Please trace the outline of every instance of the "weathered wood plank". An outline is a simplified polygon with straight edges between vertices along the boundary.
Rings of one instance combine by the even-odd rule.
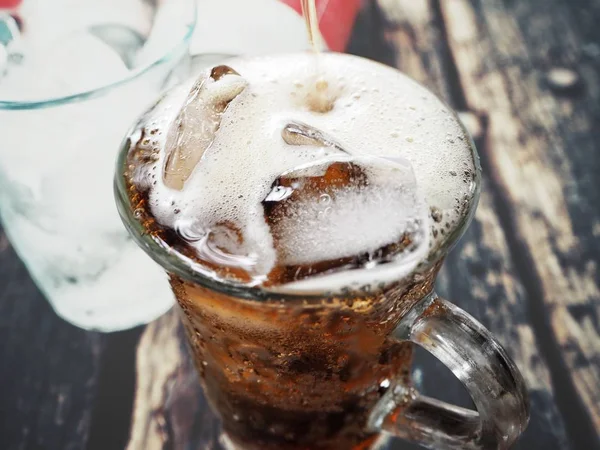
[[[494,210],[489,183],[485,182],[478,212],[472,225],[463,238],[463,242],[448,258],[440,287],[447,296],[478,319],[491,330],[515,360],[527,383],[531,401],[531,417],[529,427],[514,448],[520,449],[562,449],[575,448],[568,441],[563,421],[553,391],[547,364],[540,355],[539,345],[528,317],[526,293],[510,258],[505,236]]]
[[[446,295],[489,327],[511,354],[522,371],[531,393],[532,405],[532,417],[530,425],[517,447],[525,449],[538,448],[570,448],[566,435],[562,418],[555,400],[547,364],[540,356],[539,346],[528,313],[528,299],[518,274],[512,262],[505,235],[494,207],[489,180],[484,173],[484,182],[480,204],[475,220],[459,246],[449,257],[440,278],[438,285],[441,294]],[[415,2],[411,0],[378,0],[389,24],[386,38],[396,49],[396,66],[431,89],[459,109],[467,106],[453,92],[454,74],[448,70],[444,44],[444,28],[433,2]],[[440,383],[436,376],[427,375],[427,371],[440,370],[439,365],[430,363],[421,368],[424,380],[424,389],[431,395],[436,395],[465,405],[464,391],[450,380]],[[454,392],[439,392],[450,387]]]
[[[447,100],[451,99],[451,89],[448,78],[445,72],[443,58],[443,38],[430,4],[426,1],[396,0],[377,0],[383,14],[385,24],[383,33],[386,42],[391,49],[393,57],[390,65],[397,67],[414,79],[426,86],[442,98]]]
[[[219,431],[218,421],[205,402],[196,372],[191,361],[178,315],[174,309],[166,315],[149,325],[142,336],[137,353],[137,376],[135,401],[130,439],[126,450],[183,450],[187,449],[212,450],[220,448],[218,443]]]
[[[542,332],[549,325],[548,341],[560,348],[562,359],[551,374],[565,402],[583,401],[596,434],[600,434],[600,293],[598,271],[600,255],[600,200],[597,177],[600,170],[599,140],[600,110],[600,67],[598,59],[585,56],[591,42],[597,44],[600,13],[597,1],[552,0],[521,2],[494,0],[455,0],[439,2],[448,32],[452,54],[468,106],[486,116],[488,124],[486,144],[482,150],[494,184],[499,188],[501,207],[506,209],[515,257],[523,262],[520,267],[529,291],[532,310],[548,316],[547,324],[541,317],[539,328]],[[575,68],[580,78],[579,86],[561,90],[548,76],[555,67]],[[572,436],[586,434],[586,418],[577,416],[570,427]]]
[[[37,289],[0,229],[0,447],[7,450],[42,449],[55,449],[76,450],[85,449],[95,391],[102,340],[100,335],[75,328],[58,317]]]

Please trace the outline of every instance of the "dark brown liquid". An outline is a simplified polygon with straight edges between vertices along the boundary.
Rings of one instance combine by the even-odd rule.
[[[436,268],[419,281],[396,286],[381,294],[350,299],[311,299],[288,302],[260,302],[243,300],[213,291],[172,276],[171,283],[181,309],[193,356],[209,401],[222,418],[224,430],[232,441],[245,450],[314,450],[369,449],[378,436],[365,430],[369,414],[383,394],[397,383],[409,384],[409,374],[412,358],[412,344],[397,341],[389,336],[401,317],[430,290]]]

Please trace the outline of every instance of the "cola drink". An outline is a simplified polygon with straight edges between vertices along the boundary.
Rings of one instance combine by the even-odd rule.
[[[453,114],[434,95],[393,69],[357,57],[331,53],[320,54],[317,70],[311,53],[229,60],[168,93],[143,117],[129,135],[120,168],[128,199],[122,212],[130,229],[141,227],[146,237],[134,232],[150,254],[166,268],[181,311],[192,354],[208,398],[222,419],[228,443],[235,449],[372,449],[380,435],[368,425],[370,415],[384,394],[398,385],[408,384],[413,346],[389,337],[399,320],[431,290],[443,254],[471,214],[477,191],[477,160],[467,136]],[[159,257],[144,239],[149,239],[168,252]]]
[[[394,286],[375,294],[355,295],[349,298],[304,298],[281,303],[279,299],[257,303],[241,301],[236,295],[220,292],[172,275],[171,284],[183,313],[185,329],[191,344],[193,358],[209,402],[222,419],[224,432],[235,448],[252,450],[349,449],[372,449],[380,438],[379,433],[367,429],[369,414],[385,393],[399,383],[408,383],[412,359],[412,345],[388,337],[400,317],[432,287],[435,269],[422,278]]]

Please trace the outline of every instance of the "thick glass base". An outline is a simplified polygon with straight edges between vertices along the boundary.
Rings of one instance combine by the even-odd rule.
[[[388,450],[389,444],[392,439],[389,435],[383,433],[373,439],[370,439],[366,442],[360,444],[352,450]],[[238,444],[236,444],[224,433],[222,433],[219,439],[219,443],[221,448],[218,450],[247,450]]]

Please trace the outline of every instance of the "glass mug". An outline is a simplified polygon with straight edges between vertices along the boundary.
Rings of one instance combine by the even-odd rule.
[[[194,360],[206,395],[223,422],[224,440],[230,447],[250,450],[373,449],[389,434],[439,449],[502,449],[510,447],[524,430],[529,420],[529,403],[522,376],[503,348],[489,332],[471,316],[434,293],[434,283],[445,256],[470,223],[478,201],[480,168],[474,176],[475,192],[456,228],[440,248],[432,252],[415,273],[378,292],[351,293],[343,295],[288,295],[224,282],[203,275],[195,263],[178,255],[160,239],[148,233],[130,197],[126,178],[129,151],[135,143],[127,139],[120,152],[115,180],[115,190],[119,212],[132,237],[169,274],[171,286],[176,296]],[[412,386],[410,373],[414,343],[420,345],[444,363],[467,388],[478,410],[474,411],[420,395]],[[478,161],[475,148],[471,142],[473,160]]]

